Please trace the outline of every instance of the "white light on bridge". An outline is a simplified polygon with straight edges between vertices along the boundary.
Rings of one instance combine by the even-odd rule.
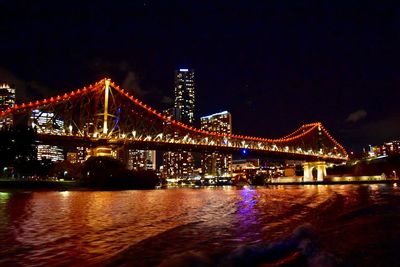
[[[161,141],[163,137],[163,133],[161,133],[157,135],[154,139],[156,140],[158,137]]]

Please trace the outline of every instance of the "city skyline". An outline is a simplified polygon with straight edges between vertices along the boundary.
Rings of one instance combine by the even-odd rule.
[[[2,60],[0,68],[0,79],[19,88],[17,100],[35,99],[68,91],[104,77],[110,77],[158,110],[162,110],[172,103],[173,69],[189,67],[195,69],[197,76],[197,117],[228,109],[234,117],[235,132],[256,136],[282,136],[303,123],[322,121],[349,150],[359,150],[367,144],[376,144],[400,137],[399,111],[393,101],[399,97],[396,74],[398,69],[395,58],[399,41],[395,30],[399,24],[392,5],[386,2],[367,3],[362,6],[353,1],[316,5],[301,3],[289,6],[282,3],[268,3],[256,2],[251,5],[242,2],[234,3],[226,2],[198,5],[179,1],[167,5],[157,2],[112,4],[101,0],[96,5],[107,12],[107,21],[102,13],[92,12],[91,4],[61,3],[56,7],[51,1],[22,5],[7,1],[0,4],[3,11],[1,34],[8,37],[0,44]]]

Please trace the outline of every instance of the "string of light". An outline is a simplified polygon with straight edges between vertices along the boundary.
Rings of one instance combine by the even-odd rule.
[[[221,138],[226,138],[232,140],[236,139],[243,141],[248,141],[284,145],[289,144],[306,136],[319,127],[332,142],[335,146],[339,148],[343,154],[347,157],[347,153],[343,146],[337,142],[323,126],[320,122],[305,124],[291,133],[281,138],[273,139],[231,134],[224,134],[198,129],[175,120],[162,114],[149,106],[130,94],[112,81],[110,81],[110,86],[122,95],[126,97],[136,105],[142,108],[147,112],[156,116],[162,121],[167,122],[183,130],[204,136],[213,136]],[[61,103],[68,100],[71,100],[85,94],[102,90],[105,88],[106,77],[94,84],[67,93],[39,101],[19,104],[0,113],[0,117],[3,117],[29,109],[33,109],[42,108],[50,104],[54,104]]]

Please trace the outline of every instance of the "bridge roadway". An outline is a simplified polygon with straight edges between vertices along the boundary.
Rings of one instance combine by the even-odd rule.
[[[300,160],[309,162],[322,161],[333,163],[341,163],[346,161],[346,159],[320,154],[309,154],[297,152],[291,152],[275,150],[258,149],[239,147],[198,144],[184,143],[176,143],[159,141],[154,141],[134,140],[126,138],[101,138],[66,135],[38,134],[38,140],[46,144],[74,148],[81,146],[86,147],[100,147],[102,146],[115,148],[134,149],[171,151],[182,150],[197,152],[214,152],[216,151],[222,154],[240,154],[244,148],[245,149],[250,152],[252,156],[263,156],[272,158],[276,158],[292,160]]]

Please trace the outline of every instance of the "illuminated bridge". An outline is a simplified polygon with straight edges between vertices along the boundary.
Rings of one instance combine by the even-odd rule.
[[[268,156],[275,156],[285,159],[295,159],[305,161],[305,179],[310,175],[313,168],[317,168],[319,178],[325,175],[325,162],[337,163],[346,161],[348,157],[346,150],[334,139],[320,122],[303,125],[288,135],[276,139],[210,132],[189,126],[164,115],[148,106],[108,79],[103,79],[98,82],[87,87],[46,99],[16,105],[12,108],[0,113],[0,122],[13,117],[14,123],[26,122],[37,129],[38,137],[43,143],[69,147],[83,146],[92,148],[101,147],[107,147],[129,149],[133,148],[144,149],[175,150],[182,149],[190,151],[232,153],[245,149],[255,154],[262,154]],[[45,124],[39,122],[45,114]]]

